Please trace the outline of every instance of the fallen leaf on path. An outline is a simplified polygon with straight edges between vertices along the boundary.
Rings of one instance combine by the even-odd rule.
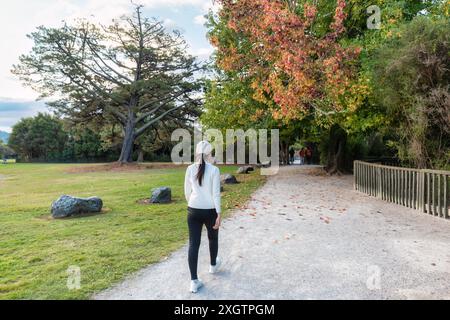
[[[326,217],[320,217],[320,221],[321,220],[328,224],[330,223],[330,219],[332,218]]]

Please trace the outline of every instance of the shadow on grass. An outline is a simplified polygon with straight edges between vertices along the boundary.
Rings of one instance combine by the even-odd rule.
[[[145,199],[141,199],[136,201],[137,204],[144,205],[152,206],[163,205],[167,205],[176,204],[180,202],[181,201],[173,200],[172,201],[165,203],[154,203],[150,202],[150,199],[146,198]]]
[[[37,219],[45,220],[50,221],[56,221],[60,220],[61,221],[72,220],[76,219],[93,217],[98,216],[106,215],[107,213],[112,211],[112,209],[108,208],[103,208],[102,211],[95,213],[81,213],[67,217],[61,218],[53,218],[50,213],[50,215],[42,215],[37,217]]]

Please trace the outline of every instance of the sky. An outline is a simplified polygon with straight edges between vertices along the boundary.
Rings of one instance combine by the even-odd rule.
[[[33,42],[25,36],[34,31],[36,27],[42,25],[56,27],[62,25],[62,21],[70,22],[77,18],[85,18],[105,24],[111,22],[112,19],[132,11],[131,0],[16,0],[12,1],[0,1],[0,37],[2,41],[0,53],[0,130],[10,132],[12,126],[22,118],[32,116],[40,112],[48,111],[43,101],[36,101],[38,94],[31,89],[23,86],[21,82],[10,72],[12,65],[18,63],[19,55],[30,52]],[[204,15],[211,9],[217,9],[212,0],[133,0],[133,3],[144,5],[144,14],[149,17],[154,17],[164,22],[168,30],[175,29],[180,30],[189,45],[190,53],[203,60],[208,58],[213,50],[206,37],[206,32]]]

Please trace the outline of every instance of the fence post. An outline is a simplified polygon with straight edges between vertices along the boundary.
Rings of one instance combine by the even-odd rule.
[[[441,190],[442,192],[441,185],[441,174],[438,174],[438,178],[437,183],[438,183],[437,188],[437,194],[438,198],[437,202],[438,208],[438,213],[439,217],[441,217],[443,216],[442,205],[442,200],[441,202],[442,195]]]
[[[426,183],[425,176],[425,172],[422,170],[420,173],[420,192],[419,196],[420,202],[420,209],[422,213],[426,213],[425,199],[426,199],[425,195]]]
[[[376,166],[377,180],[377,196],[378,198],[382,198],[382,191],[381,186],[382,188],[381,173],[381,167]]]
[[[426,173],[427,187],[427,210],[428,214],[433,214],[432,207],[432,200],[431,196],[432,192],[431,184],[432,182],[432,178],[430,173]]]
[[[444,218],[449,218],[448,205],[448,198],[449,198],[447,186],[448,186],[448,181],[450,176],[444,175],[444,192],[443,190],[444,196]]]

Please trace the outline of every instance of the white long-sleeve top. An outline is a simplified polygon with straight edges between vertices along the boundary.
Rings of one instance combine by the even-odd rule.
[[[200,186],[196,177],[198,170],[199,164],[193,164],[188,167],[186,171],[184,188],[185,190],[185,196],[189,207],[197,209],[216,209],[217,214],[221,214],[220,176],[220,172],[219,168],[207,162],[206,163],[205,171],[202,182],[202,186]]]

